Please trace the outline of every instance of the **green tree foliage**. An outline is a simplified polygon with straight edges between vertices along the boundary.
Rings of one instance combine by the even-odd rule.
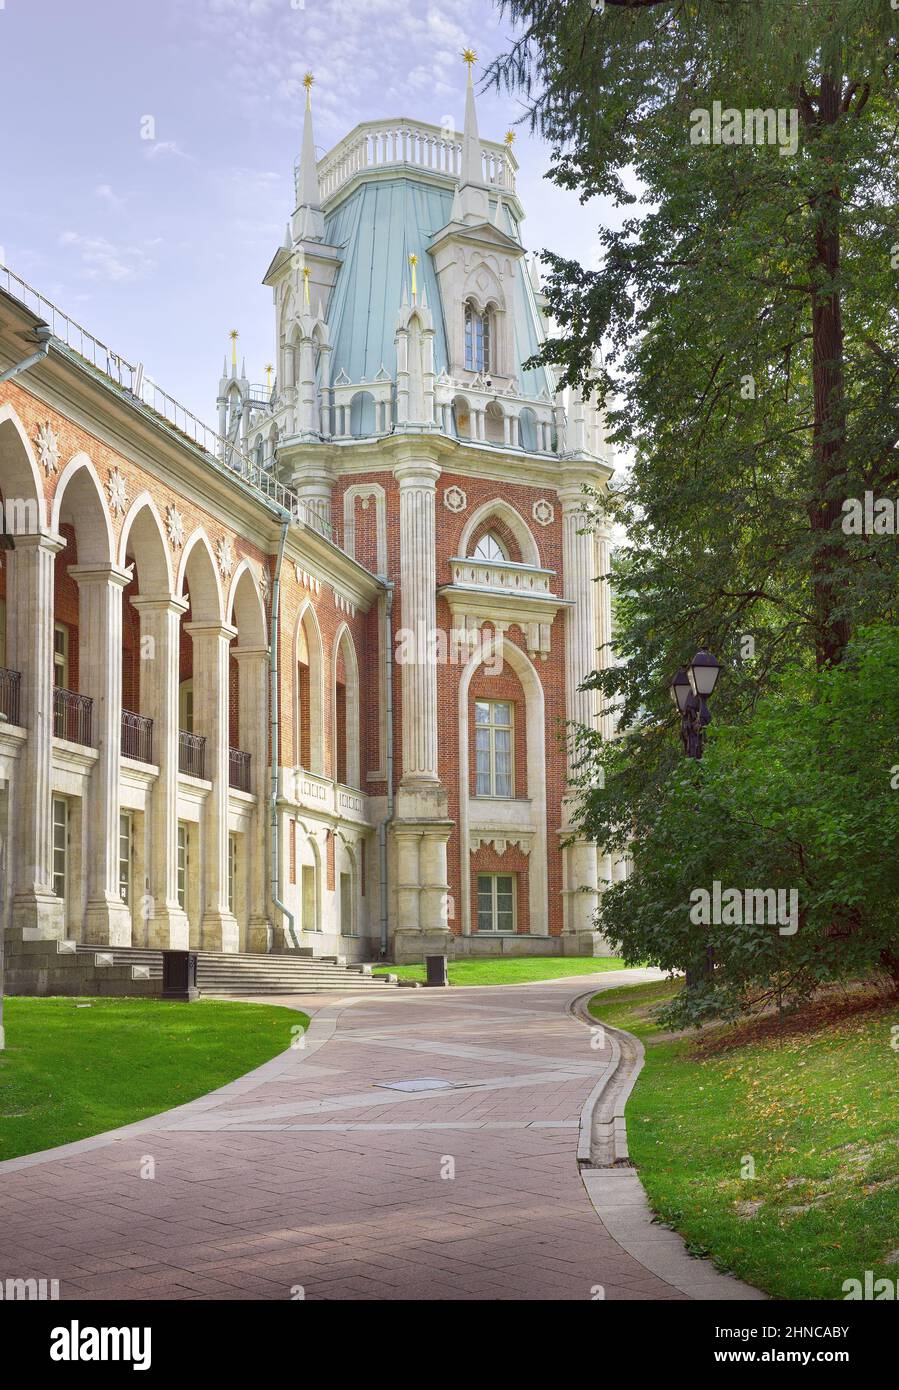
[[[794,669],[777,678],[758,702],[752,720],[715,729],[703,761],[681,760],[669,770],[662,794],[645,812],[636,842],[637,873],[603,895],[598,926],[630,963],[646,959],[662,968],[701,967],[706,946],[712,946],[717,967],[710,979],[678,997],[674,1014],[678,1021],[737,1011],[752,1001],[801,997],[819,983],[882,968],[899,984],[896,913],[899,879],[899,628],[884,625],[860,631],[850,642],[843,663],[823,670]],[[774,920],[748,922],[745,907],[731,914],[738,919],[697,926],[691,919],[693,889],[711,891],[716,880],[726,889],[762,888],[797,894],[798,931]],[[612,745],[610,757],[628,756]]]
[[[602,264],[592,271],[547,251],[549,303],[558,333],[540,353],[565,383],[604,393],[612,439],[633,462],[613,499],[596,503],[628,527],[629,547],[619,554],[615,576],[617,663],[592,678],[620,716],[621,739],[603,751],[592,731],[582,733],[584,786],[593,787],[599,758],[606,789],[587,795],[586,829],[601,840],[632,845],[635,877],[609,897],[609,905],[630,900],[647,936],[626,938],[635,955],[657,955],[647,909],[653,893],[674,912],[674,883],[699,884],[696,840],[721,855],[720,878],[734,845],[700,807],[687,815],[694,781],[707,773],[683,766],[667,689],[672,674],[705,640],[725,665],[713,713],[733,731],[725,746],[733,758],[733,798],[750,797],[748,754],[760,757],[759,778],[790,754],[751,737],[762,703],[788,670],[808,701],[843,658],[853,631],[896,618],[898,540],[894,534],[846,536],[841,524],[844,499],[899,494],[899,175],[899,10],[877,0],[608,0],[601,14],[586,1],[501,0],[518,36],[487,77],[524,95],[529,120],[555,146],[551,179],[586,198],[602,194],[629,210],[620,228],[601,228]],[[838,919],[866,889],[851,839],[833,908]],[[759,843],[753,871],[762,873],[770,853],[792,863],[776,822],[756,832],[746,820],[739,834]],[[720,143],[694,143],[705,111],[713,134],[718,102]],[[759,112],[781,112],[781,127],[764,125],[771,142],[756,143]],[[696,932],[667,955],[672,965],[696,956]],[[671,836],[666,867],[648,851],[649,838]],[[883,763],[859,769],[877,789],[885,776]],[[827,939],[848,964],[852,953],[839,935]],[[746,758],[734,731],[746,726]]]

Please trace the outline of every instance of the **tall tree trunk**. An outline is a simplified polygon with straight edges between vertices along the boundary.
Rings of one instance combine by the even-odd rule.
[[[849,638],[848,620],[835,616],[839,567],[845,551],[842,544],[827,543],[827,535],[842,536],[838,525],[843,503],[836,486],[845,473],[845,442],[846,416],[844,370],[844,341],[840,293],[835,281],[840,269],[841,194],[838,185],[823,190],[815,201],[815,252],[812,265],[812,367],[814,410],[812,488],[807,512],[815,541],[812,563],[812,589],[816,628],[816,656],[818,667],[839,662]],[[834,126],[841,114],[841,84],[831,72],[822,74],[816,124],[820,127]]]

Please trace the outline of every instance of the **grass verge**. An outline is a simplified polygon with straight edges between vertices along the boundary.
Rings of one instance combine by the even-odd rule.
[[[290,1046],[292,1026],[309,1023],[306,1015],[283,1007],[208,1000],[189,1005],[142,999],[13,998],[4,1001],[6,1048],[0,1055],[0,1160],[82,1139],[185,1103],[244,1074]]]
[[[623,962],[617,958],[575,957],[512,957],[506,958],[465,959],[448,962],[449,985],[491,985],[516,984],[623,969]],[[392,973],[403,979],[423,981],[427,978],[424,963],[398,966],[391,965],[373,971],[374,974]]]
[[[643,1040],[647,1060],[627,1107],[629,1148],[654,1210],[684,1236],[689,1248],[772,1295],[790,1299],[842,1299],[845,1279],[863,1279],[867,1269],[877,1278],[899,1279],[899,1142],[896,1123],[899,1058],[891,1029],[899,1020],[895,1002],[876,995],[839,993],[779,1025],[775,1019],[715,1029],[698,1040],[660,1035],[651,1014],[677,987],[666,981],[598,993],[589,1007],[596,1019],[626,1029]]]

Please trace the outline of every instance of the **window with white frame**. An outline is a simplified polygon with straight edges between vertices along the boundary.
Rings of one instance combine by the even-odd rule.
[[[179,728],[185,732],[194,733],[194,692],[193,679],[191,678],[180,683],[179,690]]]
[[[475,715],[476,796],[508,798],[513,797],[513,705],[507,701],[489,701],[475,700]]]
[[[235,913],[238,850],[236,834],[229,834],[228,839],[228,908],[230,913]]]
[[[177,898],[179,906],[182,910],[187,911],[188,889],[188,825],[184,822],[178,822],[177,831]]]
[[[516,927],[515,916],[515,874],[477,874],[477,931],[482,932],[514,932]]]
[[[54,684],[61,689],[69,689],[69,629],[61,623],[55,623],[54,628]]]
[[[64,900],[67,898],[68,871],[69,823],[69,808],[67,799],[55,796],[52,800],[52,883],[54,895]]]
[[[132,897],[133,828],[133,818],[131,812],[121,812],[119,819],[119,836],[118,881],[120,897],[124,903],[130,905]]]
[[[473,558],[477,558],[489,561],[508,561],[508,555],[506,549],[494,532],[489,531],[479,539],[472,553]]]
[[[485,373],[491,369],[491,343],[489,310],[479,312],[471,302],[465,302],[465,368],[471,372]]]

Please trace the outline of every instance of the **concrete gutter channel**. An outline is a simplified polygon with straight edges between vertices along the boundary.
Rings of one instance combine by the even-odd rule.
[[[609,1234],[629,1255],[661,1279],[695,1300],[765,1300],[767,1294],[715,1269],[709,1260],[691,1256],[680,1234],[656,1220],[642,1183],[629,1158],[625,1108],[646,1058],[641,1041],[626,1031],[601,1023],[588,1013],[588,1003],[597,991],[595,987],[571,1001],[568,1008],[572,1018],[591,1029],[602,1027],[611,1051],[609,1060],[581,1110],[576,1160],[590,1201]]]

